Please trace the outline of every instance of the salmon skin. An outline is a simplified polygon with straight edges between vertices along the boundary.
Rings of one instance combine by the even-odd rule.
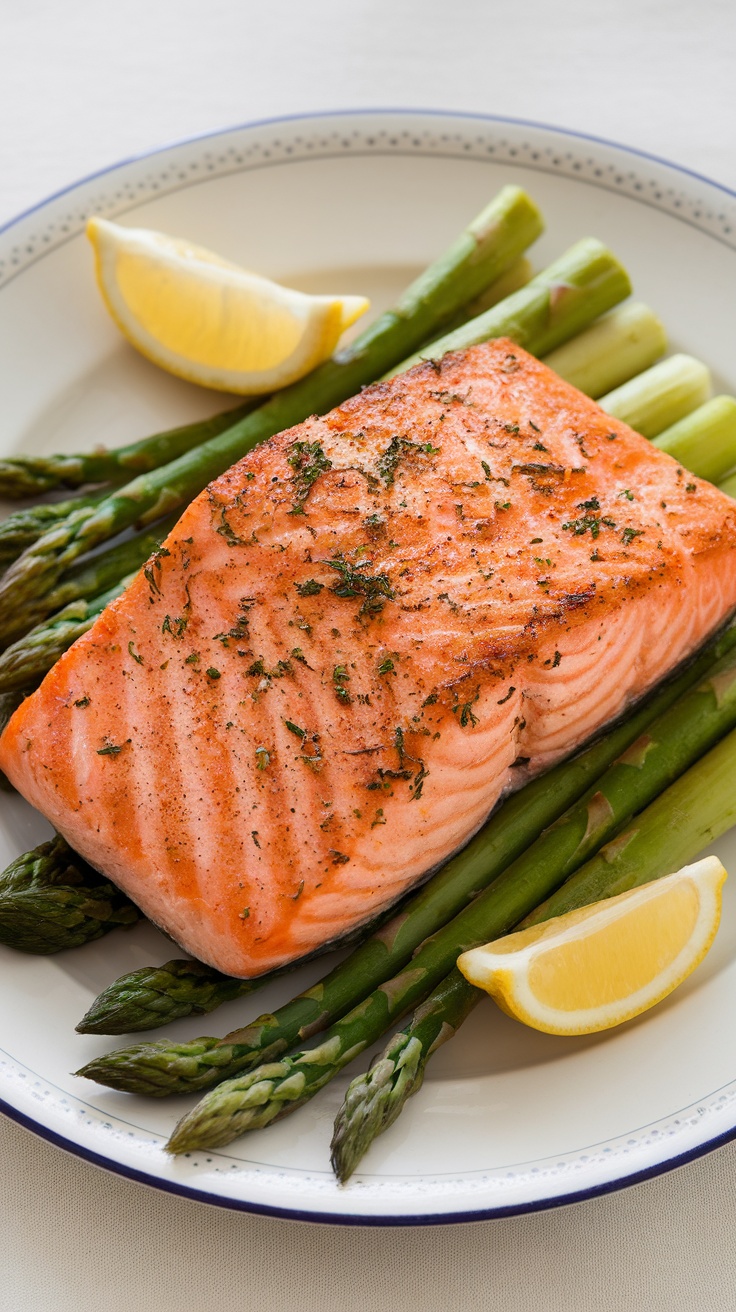
[[[469,839],[505,792],[575,749],[694,650],[736,605],[736,508],[730,499],[690,474],[506,339],[425,363],[267,441],[204,490],[129,588],[68,651],[12,718],[0,742],[0,769],[87,860],[124,889],[153,921],[198,958],[233,976],[252,977],[302,958],[373,919]]]

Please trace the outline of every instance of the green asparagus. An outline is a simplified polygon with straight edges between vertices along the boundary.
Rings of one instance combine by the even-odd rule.
[[[0,655],[0,695],[15,692],[28,692],[36,686],[66,650],[89,629],[108,604],[124,591],[136,576],[132,573],[123,577],[120,581],[96,597],[72,602],[56,614],[31,630],[23,638],[12,644]]]
[[[146,562],[177,522],[176,514],[159,521],[149,529],[134,535],[115,546],[99,552],[63,575],[53,587],[41,597],[32,595],[25,606],[17,608],[6,620],[4,631],[6,644],[15,644],[52,617],[57,618],[57,611],[82,601],[90,601],[91,609],[95,609],[94,600],[104,593],[110,593],[109,600],[120,591],[120,579],[132,576]],[[7,649],[0,658],[0,671],[4,656],[9,654]],[[4,686],[0,675],[0,690]]]
[[[736,724],[736,651],[732,647],[708,672],[703,680],[653,721],[587,792],[460,913],[421,945],[401,972],[389,979],[324,1033],[317,1048],[303,1050],[228,1080],[211,1091],[178,1124],[168,1146],[172,1153],[222,1146],[250,1128],[261,1128],[304,1103],[410,1008],[422,1002],[449,972],[460,952],[506,933],[631,819]],[[733,626],[727,642],[733,644]]]
[[[273,979],[273,974],[253,980],[240,980],[229,977],[198,961],[173,959],[158,967],[143,967],[120,977],[97,997],[76,1028],[79,1033],[122,1034],[153,1028],[162,1023],[162,1017],[168,1022],[194,1014],[206,1014],[224,1003],[247,995]]]
[[[375,329],[346,350],[305,379],[282,392],[230,430],[160,470],[144,475],[106,499],[95,511],[79,511],[34,544],[10,568],[0,583],[0,610],[5,618],[47,592],[76,558],[133,523],[148,523],[194,497],[206,484],[263,439],[303,419],[307,413],[323,412],[354,392],[399,353],[398,348],[431,326],[432,296],[426,296],[406,319],[390,314],[382,332]],[[469,324],[471,338],[508,334],[535,353],[543,353],[568,338],[629,293],[628,278],[611,254],[597,242],[590,240],[579,243],[523,289]],[[448,337],[426,349],[431,356],[443,354]],[[557,294],[564,281],[565,295]],[[0,624],[0,639],[6,636]]]
[[[653,311],[638,301],[623,305],[601,318],[574,338],[545,357],[544,362],[563,378],[593,398],[601,397],[648,369],[664,354],[667,344],[665,329]]]
[[[722,395],[713,398],[661,433],[654,440],[654,445],[665,451],[687,469],[714,483],[720,483],[736,464],[736,401],[735,397]]]
[[[647,371],[600,398],[599,405],[608,413],[621,420],[645,437],[654,438],[708,400],[710,389],[710,372],[704,364],[687,355],[678,354],[660,362]]]
[[[504,299],[527,284],[533,276],[533,269],[529,260],[523,256],[518,259],[485,289],[481,294],[470,301],[448,322],[441,326],[444,331],[449,331],[465,323]]]
[[[396,915],[311,988],[282,1007],[219,1040],[210,1035],[181,1044],[163,1040],[128,1047],[93,1060],[80,1073],[117,1089],[154,1096],[201,1091],[270,1057],[280,1056],[295,1044],[328,1027],[409,962],[418,946],[466,907],[476,894],[504,871],[559,816],[664,712],[703,677],[715,661],[736,645],[736,623],[707,645],[694,661],[583,752],[557,766],[507,799],[485,827],[407,902]]]
[[[47,955],[94,940],[118,926],[133,925],[140,917],[140,912],[121,891],[88,865],[58,836],[20,856],[0,876],[0,943],[26,953]]]
[[[338,1179],[342,1184],[350,1177],[374,1139],[390,1127],[401,1113],[407,1099],[420,1089],[429,1059],[442,1044],[452,1038],[484,994],[471,985],[455,967],[415,1011],[408,1025],[394,1036],[366,1072],[355,1077],[349,1085],[336,1119],[331,1144],[331,1163]]]
[[[618,894],[672,872],[690,861],[736,822],[736,791],[733,786],[736,757],[736,733],[732,732],[635,817],[631,823],[570,878],[557,892],[540,905],[521,922],[520,928]]]
[[[736,471],[734,471],[721,481],[719,485],[721,491],[732,498],[736,498]]]
[[[78,487],[88,483],[120,482],[134,473],[142,473],[158,468],[226,430],[255,408],[257,402],[250,400],[206,420],[202,420],[162,432],[137,442],[110,451],[100,447],[87,454],[9,457],[0,460],[0,498],[21,499],[42,494],[59,487]]]
[[[81,508],[94,507],[110,494],[107,487],[84,496],[53,503],[44,503],[29,507],[25,507],[13,513],[0,523],[0,570],[5,568],[49,529],[58,522],[67,518],[74,511]]]

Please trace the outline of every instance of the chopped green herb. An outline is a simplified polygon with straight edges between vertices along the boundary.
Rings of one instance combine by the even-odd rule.
[[[465,397],[455,392],[444,390],[438,390],[436,391],[430,391],[429,395],[443,403],[457,403],[466,405],[469,404],[469,392]]]
[[[301,583],[295,583],[294,586],[297,592],[301,597],[318,595],[323,589],[325,585],[311,578]]]
[[[270,763],[270,754],[267,748],[260,746],[255,748],[255,753],[257,760],[257,768],[262,771],[265,770]]]
[[[593,539],[598,539],[601,527],[615,528],[617,524],[609,517],[601,517],[589,513],[562,525],[562,530],[570,530],[576,535],[583,535],[589,530]],[[601,509],[597,500],[594,496],[588,501],[580,503],[578,508],[590,511]]]
[[[377,672],[380,675],[395,671],[395,665],[393,659],[389,656],[385,656],[378,666]]]
[[[333,865],[340,865],[348,863],[350,860],[350,856],[330,848],[329,855],[331,856]]]
[[[238,641],[248,638],[249,612],[256,603],[256,599],[252,597],[244,597],[239,600],[240,611],[231,629],[213,636],[213,641],[221,641],[224,647],[228,647],[230,639]]]
[[[645,530],[638,530],[628,527],[624,528],[621,536],[621,540],[624,545],[628,545],[634,538],[643,534]]]
[[[302,740],[306,738],[308,732],[288,719],[284,721],[284,722],[288,730]]]
[[[496,509],[500,511],[505,511],[511,508],[511,502],[503,502],[495,501],[494,504]]]
[[[122,751],[123,746],[127,745],[132,741],[129,738],[125,743],[119,745],[109,742],[101,749],[96,750],[98,755],[115,757]]]
[[[696,491],[696,484],[692,483],[688,483],[685,487],[686,493],[691,493]]]
[[[395,436],[387,448],[378,459],[376,469],[388,488],[394,484],[396,470],[400,461],[403,456],[412,452],[419,454],[433,455],[439,453],[440,447],[433,447],[431,443],[417,444],[403,437]]]
[[[413,787],[413,795],[411,800],[419,800],[422,794],[424,782],[430,772],[425,766],[423,762],[420,762],[420,768],[414,778]]]
[[[475,694],[473,698],[463,703],[457,702],[452,708],[453,713],[460,715],[460,723],[461,727],[467,727],[468,723],[474,726],[478,723],[478,719],[472,711],[472,707],[479,697],[479,688],[476,688]]]
[[[186,629],[188,622],[187,617],[171,617],[167,614],[162,625],[162,633],[168,633],[176,639],[180,639],[183,635]]]
[[[344,665],[336,665],[333,670],[333,685],[335,693],[339,700],[344,704],[350,704],[351,700],[350,693],[343,685],[351,680],[347,669]]]
[[[90,698],[87,696],[82,697],[84,698],[79,699],[74,702],[74,706],[78,708],[84,708],[90,704]]]
[[[501,699],[497,703],[498,705],[502,705],[506,703],[511,697],[516,690],[514,686],[510,686],[507,694]]]
[[[628,489],[624,489],[617,495],[620,497],[626,498],[627,500],[632,501],[635,499],[634,494]]]
[[[394,599],[395,595],[391,587],[389,576],[383,573],[372,576],[365,573],[372,565],[372,561],[365,561],[354,567],[340,555],[331,560],[321,562],[337,572],[340,576],[340,581],[333,586],[332,590],[335,595],[345,598],[360,596],[364,597],[358,614],[373,614],[383,609],[385,599]]]
[[[430,706],[434,704],[438,701],[438,695],[435,693],[431,693],[422,703],[422,707],[426,707]]]
[[[206,672],[207,675],[210,679],[215,680],[219,679],[221,677],[221,673],[217,669],[213,667],[209,667]]]
[[[196,664],[200,659],[200,654],[193,651],[185,660],[184,664]]]
[[[245,907],[239,914],[241,919],[246,920],[250,915],[250,907]]]
[[[313,485],[321,474],[332,468],[332,463],[327,457],[319,442],[295,441],[292,445],[288,463],[293,470],[294,503],[291,513],[304,513],[304,504]]]
[[[129,654],[136,663],[143,665],[143,660],[141,656],[135,652],[134,647],[135,645],[132,639],[128,644],[128,650]]]
[[[245,539],[237,534],[228,521],[227,516],[228,506],[220,506],[220,522],[216,531],[223,536],[229,545],[234,546],[246,546],[256,538],[253,533],[250,539]],[[240,494],[235,499],[235,505],[242,509],[243,505]]]

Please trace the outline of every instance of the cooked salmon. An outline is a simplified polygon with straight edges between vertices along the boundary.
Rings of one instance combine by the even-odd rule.
[[[197,957],[234,976],[252,977],[316,951],[376,916],[469,839],[505,792],[577,747],[696,648],[736,605],[736,507],[505,339],[417,367],[271,439],[237,464],[200,494],[130,588],[63,657],[13,717],[0,742],[0,767],[84,857],[122,887],[154,922]]]

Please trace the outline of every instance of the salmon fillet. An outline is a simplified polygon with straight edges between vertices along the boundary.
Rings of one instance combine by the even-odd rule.
[[[149,917],[194,955],[233,976],[252,977],[312,953],[373,918],[469,839],[503,794],[578,746],[697,647],[736,605],[736,508],[730,499],[694,477],[506,339],[420,365],[261,445],[200,494],[128,590],[62,658],[12,718],[0,742],[0,769],[88,861],[121,886]]]

